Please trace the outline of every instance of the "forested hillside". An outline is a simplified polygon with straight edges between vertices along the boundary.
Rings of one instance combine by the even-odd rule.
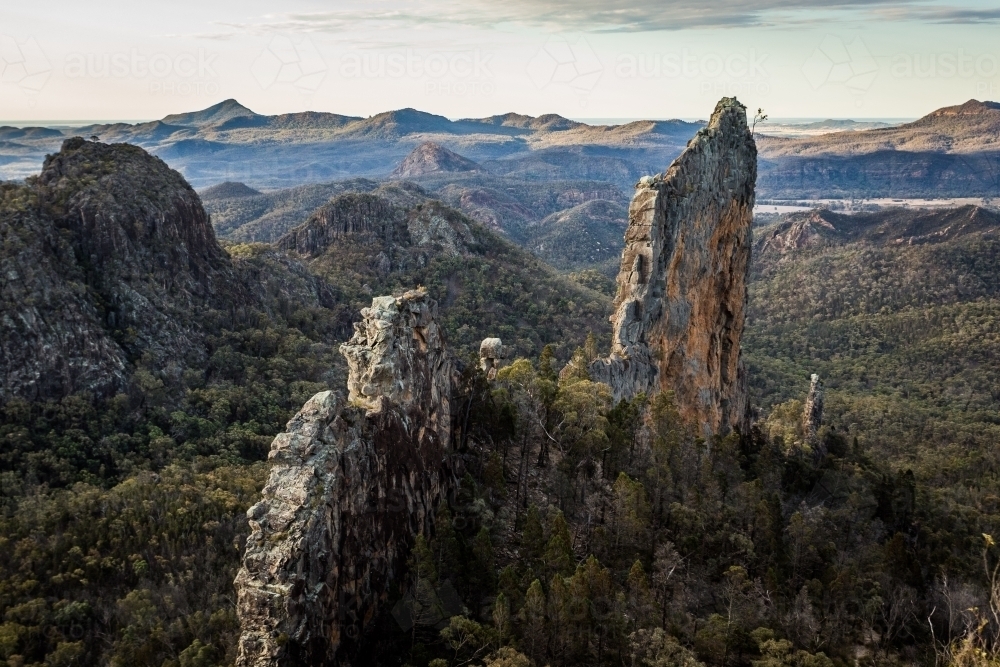
[[[336,349],[372,292],[351,280],[334,286],[309,274],[305,266],[266,244],[219,247],[194,194],[178,175],[137,148],[74,140],[47,163],[41,177],[24,186],[4,185],[0,213],[2,239],[3,365],[0,386],[0,555],[0,658],[57,664],[156,664],[192,645],[200,660],[223,660],[234,636],[231,584],[246,523],[243,513],[263,485],[263,466],[271,440],[309,395],[344,383],[343,361]],[[450,279],[465,287],[452,316],[452,335],[473,349],[487,333],[523,337],[528,352],[564,327],[565,345],[582,343],[588,331],[559,321],[587,311],[594,330],[602,327],[607,297],[564,281],[523,251],[472,225],[484,267]],[[528,318],[536,326],[472,331],[466,302],[515,314],[508,324]],[[405,287],[420,279],[436,289],[458,268],[449,255],[437,260],[434,247],[424,249],[429,275],[395,276],[391,285]],[[493,300],[505,289],[520,309]],[[181,254],[163,250],[182,238]],[[533,302],[539,288],[552,294]],[[528,302],[519,293],[529,283]]]
[[[802,397],[809,373],[819,373],[828,384],[827,412],[829,423],[904,465],[943,480],[977,477],[992,467],[993,445],[1000,437],[1000,371],[992,361],[1000,348],[1000,294],[996,278],[1000,269],[1000,215],[969,207],[953,211],[920,213],[898,211],[842,217],[828,212],[802,214],[758,232],[755,274],[751,286],[751,324],[744,344],[754,368],[750,381],[763,408]]]

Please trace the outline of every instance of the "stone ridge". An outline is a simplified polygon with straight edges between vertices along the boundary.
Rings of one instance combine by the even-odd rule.
[[[268,667],[351,663],[358,649],[358,640],[379,616],[393,583],[400,580],[413,539],[421,531],[429,533],[436,504],[456,487],[455,476],[449,466],[452,432],[450,401],[455,372],[436,321],[436,304],[422,291],[410,291],[400,297],[379,297],[367,308],[352,340],[341,347],[350,367],[350,397],[346,402],[330,391],[312,397],[272,443],[270,475],[259,502],[248,511],[251,529],[242,566],[236,578],[237,607],[241,628],[237,667]]]
[[[744,326],[751,252],[751,228],[757,165],[757,150],[746,120],[746,109],[734,98],[724,98],[717,106],[707,126],[700,130],[662,176],[642,178],[631,202],[612,321],[614,328],[611,356],[592,362],[590,376],[611,386],[616,400],[663,391],[673,391],[680,414],[706,437],[747,427],[746,373],[740,355],[740,342]]]
[[[296,253],[303,257],[316,258],[336,243],[356,246],[360,243],[372,243],[380,247],[375,261],[386,264],[381,274],[403,269],[408,265],[426,263],[427,258],[407,257],[407,250],[433,247],[447,255],[465,255],[476,242],[465,215],[437,201],[429,199],[417,188],[415,193],[397,185],[383,186],[374,193],[347,193],[336,196],[313,213],[307,221],[286,233],[275,244],[279,249]]]

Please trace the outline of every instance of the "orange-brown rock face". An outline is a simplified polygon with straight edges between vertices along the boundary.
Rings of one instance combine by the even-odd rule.
[[[747,415],[746,372],[741,360],[740,342],[744,326],[751,250],[751,228],[757,167],[755,143],[746,121],[746,109],[733,98],[724,98],[717,106],[708,125],[702,129],[663,175],[641,179],[631,203],[612,322],[615,329],[610,357],[596,360],[589,368],[594,379],[611,385],[616,401],[644,392],[673,391],[681,417],[699,426],[702,435],[725,434],[736,428],[745,431]]]

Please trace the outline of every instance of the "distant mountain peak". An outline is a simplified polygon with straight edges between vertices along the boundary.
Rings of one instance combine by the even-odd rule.
[[[545,114],[537,117],[511,112],[504,114],[496,115],[481,119],[469,119],[474,122],[498,126],[529,130],[560,131],[583,126],[586,124],[570,120],[557,114]]]
[[[409,178],[437,172],[459,172],[478,171],[482,169],[477,163],[454,152],[434,142],[424,142],[416,147],[393,171],[391,175],[398,178]]]
[[[254,189],[241,182],[226,181],[210,187],[204,190],[199,193],[202,200],[212,200],[217,199],[246,197],[260,195],[260,191]]]
[[[168,115],[163,118],[162,122],[171,125],[187,125],[204,126],[215,125],[239,117],[255,117],[259,115],[231,98],[199,111]]]

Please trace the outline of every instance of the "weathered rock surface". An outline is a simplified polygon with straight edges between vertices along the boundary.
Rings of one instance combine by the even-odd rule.
[[[5,186],[0,213],[4,281],[0,288],[4,314],[0,323],[4,351],[0,357],[0,402],[16,395],[28,399],[58,398],[79,390],[102,396],[126,389],[129,362],[144,354],[161,363],[165,372],[177,374],[182,364],[200,365],[205,357],[190,313],[212,307],[228,309],[248,303],[247,294],[238,283],[232,263],[217,241],[198,197],[178,172],[136,146],[103,144],[75,138],[64,142],[62,150],[46,159],[42,172],[26,186]]]
[[[860,242],[882,246],[907,246],[942,243],[973,234],[991,233],[1000,226],[1000,216],[995,211],[971,205],[942,209],[911,209],[899,208],[850,214],[838,213],[823,209],[788,214],[775,223],[764,228],[754,241],[754,257],[758,260],[772,260],[795,254],[804,249],[816,249]]]
[[[758,257],[770,255],[782,255],[802,249],[826,246],[841,240],[842,235],[826,211],[811,211],[806,214],[791,216],[787,220],[768,229],[754,244],[754,255]]]
[[[420,261],[421,247],[454,255],[465,254],[474,240],[466,220],[456,211],[428,198],[421,192],[391,185],[374,193],[349,193],[336,197],[313,213],[307,221],[287,233],[276,242],[277,247],[310,258],[320,255],[334,243],[381,247],[384,259],[375,252],[369,253],[376,258],[376,268],[382,273],[401,270]]]
[[[349,396],[346,402],[330,391],[315,395],[274,440],[269,458],[273,467],[261,501],[248,511],[252,531],[236,582],[237,608],[242,628],[237,665],[245,667],[292,665],[349,664],[357,639],[374,620],[394,581],[399,579],[412,541],[419,531],[429,531],[435,505],[452,488],[454,477],[450,469],[452,363],[435,319],[437,305],[419,290],[396,297],[378,297],[363,312],[352,341],[340,347],[350,366]]]
[[[824,386],[818,374],[812,374],[810,388],[804,405],[803,414],[803,432],[807,442],[815,442],[818,430],[822,422],[824,403]]]
[[[747,416],[746,372],[741,359],[740,342],[744,326],[751,252],[751,226],[757,168],[755,143],[746,122],[746,109],[733,98],[724,98],[717,106],[708,125],[700,131],[662,176],[642,178],[631,202],[612,321],[614,328],[611,356],[597,360],[589,367],[592,378],[610,384],[616,401],[643,392],[673,391],[681,417],[698,426],[704,435],[725,434],[734,428],[745,429]]]

